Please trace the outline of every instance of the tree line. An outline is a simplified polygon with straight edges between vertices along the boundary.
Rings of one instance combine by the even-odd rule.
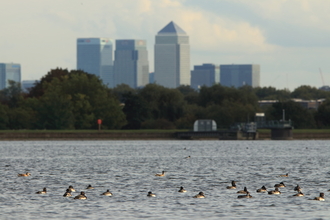
[[[149,84],[142,88],[134,89],[123,83],[112,89],[107,88],[97,76],[77,70],[69,70],[57,68],[50,71],[28,91],[22,91],[20,84],[10,80],[10,86],[0,91],[0,129],[5,130],[32,129],[47,130],[76,129],[97,129],[97,119],[102,119],[102,129],[191,129],[196,119],[210,119],[215,120],[219,128],[227,129],[235,122],[253,121],[255,113],[264,112],[267,120],[281,120],[283,108],[286,118],[291,120],[296,128],[330,128],[330,92],[320,90],[314,87],[306,86],[300,86],[292,92],[288,90],[279,90],[273,87],[265,87],[253,88],[249,86],[244,86],[239,88],[227,87],[217,84],[210,87],[202,86],[198,92],[189,86],[183,86],[173,89],[154,84]],[[291,98],[312,99],[326,99],[317,109],[306,109],[298,103],[292,101]],[[272,105],[265,107],[259,107],[258,100],[279,100]]]

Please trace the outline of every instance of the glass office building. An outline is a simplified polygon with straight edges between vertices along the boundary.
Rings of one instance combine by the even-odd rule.
[[[199,89],[201,86],[205,86],[209,87],[217,83],[220,83],[220,69],[218,65],[210,64],[204,64],[200,65],[196,65],[194,66],[194,70],[191,71],[191,87],[195,89]]]
[[[97,75],[108,87],[112,88],[114,83],[113,80],[113,46],[112,39],[108,38],[77,38],[77,69],[88,73]]]
[[[155,74],[154,77],[156,83],[165,87],[172,88],[176,88],[181,85],[190,85],[190,52],[189,37],[184,30],[181,29],[178,25],[173,22],[171,22],[161,30],[160,30],[156,36],[154,59]]]
[[[240,65],[234,64],[230,64],[232,65],[220,65],[220,79],[221,85],[232,87],[232,86],[237,88],[245,85],[249,85],[253,87],[259,87],[260,85],[260,65],[254,64],[244,64]]]
[[[14,63],[0,63],[0,90],[1,90],[8,87],[9,85],[9,80],[15,81],[16,82],[21,83],[21,68],[20,64]]]
[[[149,69],[148,54],[146,46],[146,40],[127,39],[129,40],[116,40],[116,45],[114,65],[114,86],[121,84],[126,84],[133,88],[143,87],[149,83]]]

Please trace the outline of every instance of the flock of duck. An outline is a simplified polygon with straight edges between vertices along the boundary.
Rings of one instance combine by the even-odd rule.
[[[275,194],[281,194],[280,188],[286,187],[286,186],[283,181],[279,183],[274,185],[275,190],[271,190],[267,191],[267,187],[263,186],[259,189],[256,190],[257,193],[265,193],[277,195]],[[245,195],[240,195],[236,198],[252,198],[251,193],[247,190],[247,186],[243,188],[245,189],[237,191],[238,194],[243,194]],[[298,184],[293,190],[298,192],[292,196],[300,197],[304,196],[304,192],[303,194],[302,189]],[[76,192],[76,190],[70,185],[66,190],[66,191],[63,196],[64,197],[70,197],[72,196],[71,192]],[[79,195],[75,196],[74,199],[79,199],[83,200],[87,199],[87,196],[86,196],[84,191],[81,191]],[[324,195],[324,193],[320,193],[320,195],[311,200],[325,201]],[[233,189],[237,189],[236,182],[237,181],[232,181],[230,186],[225,187],[230,190]],[[205,198],[205,194],[203,192],[200,192],[196,195],[192,197],[194,198]],[[101,195],[106,196],[110,196],[114,195],[110,192],[109,188],[107,191],[101,194]],[[37,191],[36,194],[46,194],[48,190],[44,187],[42,191]],[[26,177],[31,175],[31,174],[27,172],[28,173],[18,174],[18,177]],[[186,190],[181,186],[179,190],[177,191],[180,193],[184,193],[188,191]],[[165,171],[161,171],[163,172],[159,174],[155,174],[155,176],[160,177],[164,177],[165,175]],[[152,193],[150,190],[147,195],[149,197],[156,197],[156,194]],[[93,189],[95,188],[90,185],[88,185],[86,189],[88,190]],[[280,175],[280,177],[288,177],[289,175],[288,173],[284,175]]]

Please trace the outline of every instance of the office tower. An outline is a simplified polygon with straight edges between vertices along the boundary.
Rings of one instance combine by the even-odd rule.
[[[111,39],[107,38],[77,38],[77,69],[88,73],[97,75],[102,80],[104,84],[111,88],[113,87],[113,44]]]
[[[22,80],[21,87],[22,87],[22,91],[25,92],[29,92],[29,89],[35,86],[35,84],[39,82],[39,80]]]
[[[154,79],[154,72],[150,72],[152,73],[149,73],[149,83],[152,84],[153,84],[155,80]]]
[[[220,69],[218,65],[210,64],[205,64],[201,65],[196,65],[194,66],[194,70],[191,71],[191,87],[195,89],[199,89],[201,86],[205,86],[209,87],[217,83],[220,83]]]
[[[260,85],[260,65],[253,64],[239,65],[231,64],[233,65],[220,65],[220,81],[222,85],[230,87],[232,86],[237,88],[245,85],[249,85],[253,87],[259,87]]]
[[[160,30],[156,36],[155,51],[154,63],[155,69],[155,83],[170,88],[175,88],[181,85],[190,85],[190,55],[189,36],[177,25],[173,22],[171,22],[161,30]]]
[[[15,81],[16,82],[21,83],[21,68],[20,64],[14,63],[0,63],[0,90],[1,90],[8,87],[9,85],[9,80]]]
[[[127,84],[132,88],[136,88],[144,86],[149,83],[149,70],[148,53],[146,47],[146,40],[116,40],[116,45],[114,65],[114,78],[115,86],[119,84]]]

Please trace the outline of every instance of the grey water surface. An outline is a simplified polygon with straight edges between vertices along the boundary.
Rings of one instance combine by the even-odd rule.
[[[4,141],[0,142],[0,219],[168,219],[330,219],[330,141],[316,141],[311,141]],[[280,189],[282,195],[269,195],[265,193],[255,193],[263,185],[272,190],[275,183],[283,182],[288,186]],[[76,200],[62,196],[70,184],[78,191],[72,194],[77,196],[80,191],[85,191],[88,200]],[[237,191],[246,187],[254,198],[248,199],[238,199]],[[302,188],[305,197],[292,197],[296,193],[293,189],[298,183]],[[320,191],[325,193],[325,201],[310,200],[319,195]],[[231,190],[225,189],[233,180],[237,181],[237,189]],[[203,199],[192,198],[201,190],[207,197]],[[108,188],[113,193],[112,197],[101,196]],[[17,173],[31,172],[30,177],[18,177]],[[47,194],[43,195],[34,193],[47,187]],[[181,185],[186,189],[187,193],[177,193]],[[149,190],[158,196],[151,198],[146,196]],[[165,177],[156,177],[154,173],[160,173],[166,171]],[[85,190],[89,184],[96,188],[92,190]],[[289,177],[279,177],[279,175],[289,173]]]

